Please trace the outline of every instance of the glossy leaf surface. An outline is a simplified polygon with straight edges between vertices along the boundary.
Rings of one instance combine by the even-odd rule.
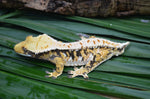
[[[89,99],[93,98],[99,99],[116,97],[117,98],[143,98],[148,99],[150,95],[150,82],[149,78],[150,74],[150,52],[150,42],[149,37],[150,33],[150,27],[149,23],[143,23],[139,21],[143,17],[119,18],[94,18],[70,17],[58,15],[50,14],[45,14],[40,12],[36,12],[32,13],[28,11],[22,12],[23,13],[17,12],[7,13],[7,9],[0,12],[0,52],[0,98],[7,98],[11,99],[16,98],[56,98],[61,97],[61,99],[71,98],[76,99]],[[21,56],[15,53],[13,49],[14,45],[19,42],[24,40],[26,36],[31,35],[36,36],[43,33],[45,33],[59,40],[68,42],[75,41],[81,39],[75,34],[80,33],[86,33],[90,35],[94,35],[115,41],[120,42],[130,41],[131,43],[123,55],[118,57],[114,57],[106,62],[102,64],[89,74],[90,80],[85,80],[81,77],[71,78],[73,79],[67,77],[67,71],[72,69],[72,67],[66,67],[63,74],[59,77],[57,79],[45,78],[45,70],[51,71],[55,69],[55,65],[49,62],[30,58]]]

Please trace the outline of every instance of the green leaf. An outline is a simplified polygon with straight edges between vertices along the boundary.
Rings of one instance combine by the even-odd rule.
[[[15,60],[9,59],[3,57],[3,59],[1,56],[0,62],[1,60],[0,67],[1,65],[0,69],[3,70],[7,71],[23,76],[38,80],[44,81],[46,82],[53,83],[65,86],[78,88],[91,91],[99,92],[116,96],[123,97],[148,97],[150,94],[149,92],[145,91],[135,90],[122,87],[117,86],[117,84],[112,85],[108,83],[99,82],[91,80],[87,81],[86,82],[81,79],[75,79],[77,78],[72,79],[68,79],[68,78],[62,76],[58,78],[55,80],[48,78],[44,78],[45,73],[44,72],[45,69],[40,67],[38,67],[34,65],[29,64],[20,62]],[[140,95],[135,95],[138,94]],[[23,64],[25,65],[22,65]],[[142,95],[143,94],[145,95]]]
[[[126,20],[113,18],[105,19],[93,19],[80,17],[76,16],[71,16],[73,17],[67,17],[65,18],[74,20],[88,23],[93,24],[98,26],[102,26],[103,27],[112,29],[128,33],[138,35],[143,37],[147,37],[150,38],[150,36],[149,29],[150,25],[146,24],[146,25],[141,23],[128,21],[128,23]]]
[[[1,19],[3,19],[15,16],[21,14],[21,12],[20,11],[16,11],[11,13],[1,15],[0,18]],[[2,13],[3,13],[3,12],[2,11]]]
[[[13,24],[25,27],[42,33],[50,34],[50,35],[63,40],[68,40],[70,41],[79,39],[80,38],[71,31],[68,31],[61,28],[62,29],[57,29],[57,27],[52,26],[43,24],[39,22],[28,20],[20,19],[22,20],[14,19],[2,19],[4,20],[0,20],[2,22],[10,23]],[[67,34],[67,37],[64,35]]]
[[[37,99],[44,98],[52,98],[61,97],[61,99],[71,98],[76,99],[82,98],[83,99],[91,99],[93,97],[97,99],[101,98],[102,99],[107,99],[98,95],[93,94],[82,91],[76,89],[70,88],[65,87],[43,82],[37,81],[30,79],[22,77],[12,74],[1,71],[0,72],[0,80],[1,78],[0,85],[1,85],[0,88],[1,89],[0,93],[0,97],[7,99],[18,98],[39,98]]]
[[[117,18],[87,18],[72,16],[71,17],[52,14],[48,14],[41,12],[37,11],[33,12],[27,11],[22,11],[22,15],[18,16],[14,12],[10,13],[6,10],[0,10],[0,25],[1,23],[0,32],[0,94],[0,98],[7,98],[11,99],[18,98],[50,98],[48,97],[56,98],[61,97],[62,99],[71,98],[79,99],[81,98],[90,99],[94,97],[99,99],[107,97],[108,98],[127,98],[131,99],[136,98],[148,99],[150,95],[150,82],[149,78],[150,74],[150,52],[149,54],[150,46],[149,33],[150,23],[142,23],[141,20],[142,19],[150,20],[150,17],[141,16],[139,17]],[[90,80],[85,80],[81,77],[76,77],[71,79],[67,78],[67,74],[68,70],[72,70],[72,67],[65,67],[63,75],[62,75],[56,79],[45,78],[45,70],[51,71],[55,69],[55,65],[47,61],[38,60],[26,57],[21,56],[16,54],[13,49],[14,45],[24,40],[25,40],[26,36],[31,35],[36,36],[40,34],[45,33],[53,37],[58,40],[63,41],[75,41],[80,39],[76,34],[80,32],[85,33],[118,42],[124,42],[128,41],[132,43],[128,46],[123,55],[113,58],[105,62],[99,66],[92,72],[89,74]]]

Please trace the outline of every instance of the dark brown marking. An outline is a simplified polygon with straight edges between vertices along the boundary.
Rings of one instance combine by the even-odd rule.
[[[44,55],[44,53],[38,53],[40,54],[36,54],[35,53],[34,58],[40,59],[39,58]]]
[[[101,57],[101,53],[96,53],[99,54]]]
[[[75,57],[74,58],[74,54],[73,51],[69,51],[70,56],[70,58],[71,56],[73,61]]]
[[[96,47],[99,48],[101,48],[101,46]]]
[[[60,68],[58,67],[56,67],[56,71],[59,75],[60,72]]]
[[[117,49],[120,53],[123,49],[124,48],[117,48]]]
[[[84,54],[87,55],[87,49],[84,49]]]
[[[113,47],[110,49],[114,50],[116,48]]]
[[[84,61],[84,57],[82,57],[82,61]]]
[[[101,58],[102,62],[104,59],[105,58]]]
[[[84,72],[83,75],[86,75],[88,73]]]
[[[76,54],[78,57],[81,56],[81,49],[77,51]]]
[[[112,52],[110,52],[106,55],[108,55],[112,54]]]
[[[87,71],[90,71],[91,67],[92,66],[86,66],[85,69],[86,67]]]
[[[29,51],[25,48],[23,46],[22,48],[24,52],[24,54],[25,54]]]
[[[94,55],[93,60],[94,61],[95,61],[96,55]]]
[[[67,58],[68,56],[67,52],[69,51],[66,50],[62,50],[62,54],[63,52],[66,56]]]
[[[56,49],[56,52],[58,56],[62,56],[60,54],[60,50]]]
[[[109,49],[109,47],[107,46],[104,48]]]
[[[90,65],[92,68],[95,61],[90,61]]]
[[[92,48],[88,48],[91,50],[93,50],[93,46]]]
[[[35,53],[30,51],[23,47],[22,50],[23,48],[24,54],[27,54],[32,56],[30,57],[35,57]]]
[[[28,55],[31,55],[33,58],[35,55],[33,52],[29,51],[28,50]]]

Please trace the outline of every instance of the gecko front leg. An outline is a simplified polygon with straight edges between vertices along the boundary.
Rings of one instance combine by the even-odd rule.
[[[64,67],[64,62],[62,58],[61,57],[56,57],[54,60],[55,65],[56,63],[56,70],[55,70],[52,72],[50,72],[46,71],[47,74],[50,74],[45,77],[51,77],[56,78],[62,74]]]

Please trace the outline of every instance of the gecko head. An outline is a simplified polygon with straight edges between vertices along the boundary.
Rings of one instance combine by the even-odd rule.
[[[36,37],[30,36],[26,37],[25,41],[23,41],[15,45],[14,49],[17,53],[22,54],[26,54],[26,51],[29,51],[36,54],[48,51],[52,49],[53,49],[53,48],[55,44],[55,41],[57,40],[55,40],[49,36],[45,34],[41,35],[40,35]]]
[[[116,49],[115,54],[117,56],[123,54],[125,49],[130,43],[131,42],[125,42],[127,43],[122,43],[120,47]]]
[[[31,46],[32,41],[33,37],[32,36],[28,36],[27,38],[26,36],[26,40],[19,43],[14,46],[15,53],[16,52],[19,54],[24,55],[28,54],[26,52],[26,48],[24,48],[28,45],[29,46],[30,45]],[[30,42],[31,42],[31,43],[30,44]]]

